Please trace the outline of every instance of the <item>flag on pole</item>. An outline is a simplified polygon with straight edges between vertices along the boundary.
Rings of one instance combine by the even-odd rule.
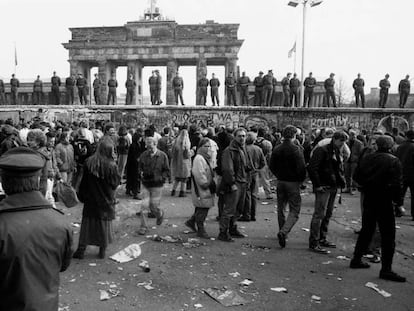
[[[17,58],[17,54],[16,43],[15,45],[15,52],[14,50],[15,54],[14,52],[15,62],[15,66],[19,65],[18,64]]]
[[[289,50],[288,54],[288,58],[291,58],[293,53],[296,53],[296,40],[292,48]]]

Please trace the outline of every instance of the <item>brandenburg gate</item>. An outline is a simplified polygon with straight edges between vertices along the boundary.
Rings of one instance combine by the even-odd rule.
[[[171,20],[143,19],[139,21],[127,22],[124,26],[114,27],[92,27],[70,28],[72,35],[71,39],[62,45],[69,51],[70,74],[75,76],[80,72],[90,81],[91,67],[98,67],[98,75],[103,84],[101,88],[101,101],[105,104],[108,91],[107,83],[111,76],[115,76],[117,67],[126,65],[128,77],[131,73],[137,84],[134,101],[136,105],[143,105],[143,87],[148,78],[141,75],[144,66],[166,66],[167,78],[163,81],[167,87],[167,105],[175,105],[172,81],[180,66],[196,66],[196,73],[197,81],[202,75],[207,73],[207,66],[224,66],[226,77],[229,71],[236,73],[237,67],[238,53],[243,42],[237,35],[239,24],[220,24],[209,20],[205,24],[185,25],[180,25]]]

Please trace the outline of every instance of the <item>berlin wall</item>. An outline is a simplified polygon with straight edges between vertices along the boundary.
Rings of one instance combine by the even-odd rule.
[[[403,131],[414,127],[414,109],[363,109],[341,108],[294,108],[272,107],[184,107],[172,106],[160,107],[94,106],[19,106],[0,106],[0,119],[12,118],[16,123],[23,121],[28,121],[37,117],[48,122],[53,122],[59,120],[67,122],[78,120],[87,120],[91,122],[99,120],[110,121],[117,125],[123,124],[134,127],[155,124],[158,129],[176,124],[194,124],[206,127],[213,127],[221,125],[235,128],[241,126],[249,127],[253,125],[260,126],[275,127],[280,129],[289,124],[300,126],[306,130],[325,127],[333,127],[339,129],[346,129],[353,128],[359,130],[366,130],[381,129],[385,131],[390,131],[392,127],[396,127]]]

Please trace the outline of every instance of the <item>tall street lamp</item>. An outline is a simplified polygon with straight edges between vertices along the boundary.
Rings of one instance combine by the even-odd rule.
[[[300,3],[303,4],[303,10],[302,31],[302,45],[301,66],[301,81],[300,102],[300,107],[302,107],[304,102],[304,84],[303,86],[304,79],[304,75],[305,53],[305,40],[306,18],[306,14],[307,4],[309,4],[311,8],[312,7],[319,5],[324,1],[322,0],[290,0],[288,4],[290,6],[295,7],[299,5]]]

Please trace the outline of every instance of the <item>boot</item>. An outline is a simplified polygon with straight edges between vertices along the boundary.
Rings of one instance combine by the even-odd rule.
[[[179,197],[186,197],[186,195],[184,191],[180,191],[179,193]]]
[[[196,220],[195,213],[191,216],[191,218],[186,221],[185,224],[188,228],[190,228],[193,232],[197,232],[197,229],[195,224]]]
[[[232,237],[237,238],[243,238],[246,236],[240,232],[237,228],[237,226],[238,225],[234,224],[234,220],[231,220],[230,223],[229,233]]]
[[[221,217],[219,221],[220,232],[217,238],[219,240],[227,242],[234,242],[234,241],[231,237],[228,231],[229,231],[229,225],[230,219],[226,217]]]
[[[73,258],[80,259],[84,259],[84,255],[86,248],[87,247],[83,245],[79,245],[78,248],[73,255]]]
[[[209,237],[204,227],[204,222],[208,213],[208,208],[196,208],[195,218],[197,226],[197,236],[201,238],[209,239]]]
[[[99,249],[99,253],[98,257],[101,259],[104,259],[105,258],[106,248],[107,247],[100,247]]]
[[[176,192],[176,191],[174,188],[171,192],[171,196],[175,196]]]

